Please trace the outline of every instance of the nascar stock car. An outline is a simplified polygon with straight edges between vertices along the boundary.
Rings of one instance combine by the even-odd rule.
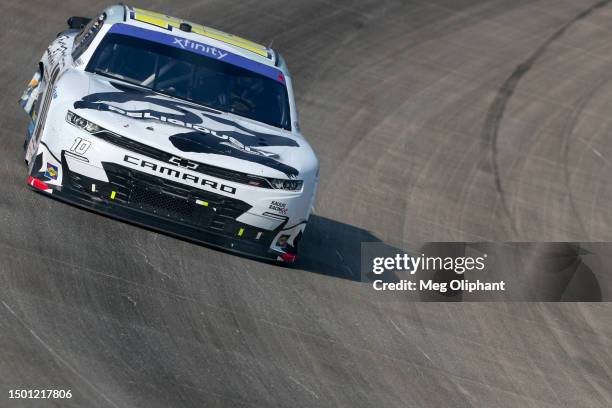
[[[99,212],[174,235],[257,257],[290,263],[296,261],[297,247],[308,220],[317,188],[319,165],[315,154],[300,132],[290,76],[285,61],[275,50],[217,30],[157,13],[122,5],[108,8],[97,18],[72,17],[68,21],[69,29],[59,34],[43,55],[35,74],[19,102],[30,118],[25,145],[25,159],[29,170],[28,185],[35,190]]]

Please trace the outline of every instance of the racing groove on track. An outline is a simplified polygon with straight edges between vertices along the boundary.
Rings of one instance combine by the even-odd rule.
[[[138,4],[274,44],[285,56],[294,74],[304,131],[321,159],[322,177],[315,216],[305,238],[302,269],[279,268],[173,239],[49,200],[26,189],[21,147],[26,121],[15,102],[30,77],[37,58],[70,14],[92,15],[107,5],[43,1],[34,4],[7,0],[0,5],[2,63],[0,68],[3,193],[0,197],[0,406],[29,406],[7,401],[8,388],[72,388],[75,397],[69,402],[48,402],[47,406],[137,407],[266,406],[530,406],[606,407],[612,405],[612,309],[609,304],[415,304],[385,302],[356,281],[360,241],[380,241],[395,245],[421,240],[612,240],[610,111],[612,107],[610,5],[589,1],[500,1],[484,2],[447,0],[394,2],[253,2],[229,5],[224,1]],[[510,89],[507,81],[519,72]]]

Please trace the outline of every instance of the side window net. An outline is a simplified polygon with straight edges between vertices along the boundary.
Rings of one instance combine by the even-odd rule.
[[[91,43],[103,25],[106,18],[106,15],[103,13],[97,18],[90,21],[75,38],[72,54],[73,60],[77,59],[81,56]]]

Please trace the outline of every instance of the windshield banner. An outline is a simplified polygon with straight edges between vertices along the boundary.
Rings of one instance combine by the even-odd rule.
[[[284,84],[285,83],[284,76],[281,71],[276,68],[263,64],[208,44],[192,40],[185,38],[124,24],[116,24],[110,29],[109,33],[114,34],[120,34],[155,42],[168,46],[188,51],[237,66],[275,80]]]

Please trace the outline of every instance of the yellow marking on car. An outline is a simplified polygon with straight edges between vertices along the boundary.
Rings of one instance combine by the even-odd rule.
[[[210,204],[206,201],[200,200],[196,200],[196,204],[198,204],[203,206],[207,206]]]
[[[138,21],[144,22],[150,24],[169,30],[173,27],[179,27],[182,21],[173,17],[159,13],[142,9],[137,8],[133,8],[134,15],[134,19]]]
[[[112,191],[110,197],[113,201],[114,200],[116,196],[116,191]]]
[[[154,25],[167,30],[178,29],[182,23],[187,23],[192,26],[191,31],[197,34],[223,42],[252,52],[270,59],[267,47],[262,45],[228,33],[208,27],[159,13],[138,8],[132,8],[134,20]]]
[[[242,236],[244,232],[244,228],[240,228],[238,232],[238,236]]]

